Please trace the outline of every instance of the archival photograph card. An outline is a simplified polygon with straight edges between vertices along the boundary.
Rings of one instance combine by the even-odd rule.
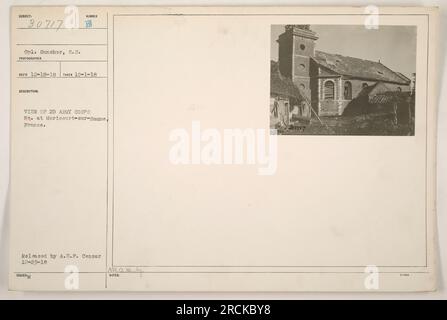
[[[11,8],[11,87],[10,290],[27,291],[250,291],[433,291],[437,287],[435,181],[438,9],[421,7],[176,7],[15,6]]]

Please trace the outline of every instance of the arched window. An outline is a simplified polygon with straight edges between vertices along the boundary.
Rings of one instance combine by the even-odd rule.
[[[351,82],[347,81],[346,81],[344,85],[344,99],[347,100],[352,100],[352,86]]]
[[[324,99],[327,100],[333,100],[334,98],[334,82],[329,80],[324,83]]]
[[[400,92],[402,92],[402,88],[401,87],[397,87],[397,91]]]
[[[368,85],[367,83],[363,83],[362,86],[363,89],[369,86]]]

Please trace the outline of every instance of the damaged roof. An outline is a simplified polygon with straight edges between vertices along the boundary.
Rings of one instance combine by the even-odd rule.
[[[379,62],[367,60],[336,54],[332,54],[320,51],[315,51],[315,55],[314,60],[320,65],[338,74],[355,78],[368,79],[378,81],[390,82],[404,85],[408,85],[411,80],[401,74],[393,71]]]
[[[279,70],[278,63],[274,61],[271,61],[271,67],[270,88],[270,92],[274,94],[290,97],[293,97],[299,100],[304,100],[298,87],[294,84],[292,80],[281,75]]]

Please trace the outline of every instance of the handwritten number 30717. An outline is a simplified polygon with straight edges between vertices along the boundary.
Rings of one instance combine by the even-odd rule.
[[[44,29],[54,29],[58,30],[63,26],[64,20],[59,20],[61,19],[55,20],[49,20],[51,19],[43,20],[37,20],[31,19],[30,18],[29,23],[27,28]]]

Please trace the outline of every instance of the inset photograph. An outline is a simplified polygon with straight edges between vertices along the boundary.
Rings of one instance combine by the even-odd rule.
[[[376,29],[369,29],[362,25],[271,25],[270,96],[270,129],[276,129],[279,135],[360,135],[383,136],[411,136],[415,134],[416,37],[416,26],[380,26]]]

